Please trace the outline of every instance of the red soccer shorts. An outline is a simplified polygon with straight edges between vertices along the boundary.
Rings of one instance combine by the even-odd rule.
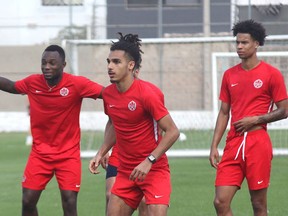
[[[47,184],[52,178],[55,174],[60,190],[66,190],[79,191],[81,182],[81,162],[80,157],[75,156],[75,157],[71,156],[71,158],[55,160],[50,160],[52,159],[46,160],[44,157],[33,152],[31,152],[25,169],[22,181],[22,187],[34,190],[44,190]]]
[[[218,167],[216,177],[215,186],[237,186],[240,188],[245,177],[246,179],[250,190],[256,190],[263,189],[268,187],[270,182],[271,162],[273,157],[272,148],[272,144],[268,134],[264,129],[248,132],[246,137],[242,136],[239,136],[227,141],[224,151],[222,159]]]
[[[143,182],[129,180],[129,177],[132,171],[120,170],[119,169],[116,177],[116,181],[113,187],[111,192],[116,195],[123,199],[127,205],[136,210],[143,196],[145,196],[146,204],[158,204],[169,205],[170,201],[171,188],[170,173],[168,166],[163,168],[151,169]]]

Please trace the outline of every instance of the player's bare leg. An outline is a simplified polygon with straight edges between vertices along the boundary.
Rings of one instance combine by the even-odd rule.
[[[37,207],[36,208],[39,199],[42,192],[42,190],[33,190],[25,188],[23,188],[22,191],[22,216],[38,216],[38,212]]]
[[[151,204],[149,205],[148,206],[148,215],[151,216],[166,216],[167,214],[168,209],[168,205],[158,204]]]
[[[107,179],[106,180],[106,215],[107,213],[108,204],[111,194],[111,190],[115,182],[116,178],[117,177],[111,177]]]
[[[239,188],[236,186],[217,186],[216,189],[214,202],[214,206],[216,210],[217,216],[232,216],[233,214],[231,208],[231,203],[234,196]]]
[[[133,214],[134,210],[124,202],[124,200],[117,196],[113,194],[111,194],[108,205],[108,209],[107,216],[131,216]]]
[[[144,196],[140,203],[138,208],[138,212],[139,212],[138,216],[148,216],[148,208],[145,202],[145,199]]]
[[[267,208],[267,188],[259,190],[250,190],[251,201],[253,209],[254,215],[255,216],[266,216],[268,215]]]
[[[77,216],[77,198],[78,192],[74,191],[66,190],[61,190],[61,195],[63,211],[64,211],[64,216]]]

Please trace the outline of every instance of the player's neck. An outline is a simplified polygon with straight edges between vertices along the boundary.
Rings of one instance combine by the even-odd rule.
[[[125,92],[130,88],[134,81],[134,78],[130,79],[130,77],[117,83],[116,84],[118,91],[122,93]]]
[[[242,60],[241,66],[244,70],[248,71],[253,69],[259,65],[261,61],[257,58],[253,59],[250,59]]]
[[[52,79],[46,80],[45,79],[46,84],[49,88],[53,88],[60,83],[61,79],[62,81],[63,74],[59,75],[59,76]]]

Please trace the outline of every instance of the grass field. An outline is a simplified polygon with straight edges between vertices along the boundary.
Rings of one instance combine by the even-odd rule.
[[[213,207],[214,188],[213,183],[214,182],[215,170],[209,166],[208,158],[169,158],[170,162],[173,190],[168,216],[212,216],[216,214]],[[21,215],[21,182],[23,170],[31,147],[25,146],[25,133],[0,133],[0,167],[1,173],[0,178],[1,192],[0,201],[0,215],[11,216]],[[104,215],[105,201],[105,173],[104,171],[97,175],[91,175],[88,170],[88,165],[89,159],[83,159],[82,181],[81,190],[79,194],[78,205],[79,216]],[[273,158],[273,164],[271,182],[268,198],[269,216],[288,216],[287,202],[288,164],[288,157],[281,156]],[[58,216],[63,215],[61,205],[60,196],[57,184],[54,177],[42,194],[38,206],[40,216]],[[246,183],[244,183],[242,188],[236,195],[232,205],[235,216],[248,216],[252,215]]]

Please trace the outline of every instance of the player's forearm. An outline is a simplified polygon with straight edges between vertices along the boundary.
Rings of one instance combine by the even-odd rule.
[[[166,131],[162,139],[158,145],[151,153],[156,159],[156,160],[161,157],[164,153],[170,149],[172,145],[176,142],[180,134],[180,133],[177,127],[176,126]]]
[[[116,135],[115,131],[114,126],[111,121],[112,120],[108,120],[108,121],[105,128],[104,137],[104,142],[107,146],[111,148],[116,142]]]
[[[285,108],[286,107],[281,107],[277,109],[272,111],[272,112],[266,114],[258,117],[257,124],[265,124],[287,118],[287,107]]]
[[[109,119],[107,123],[106,124],[104,135],[104,141],[97,153],[100,157],[104,157],[111,148],[115,145],[116,141],[116,136],[114,127],[110,119]]]
[[[115,143],[103,143],[98,150],[96,155],[95,158],[100,158],[100,159],[104,157],[109,151],[113,146]]]
[[[214,131],[213,137],[211,145],[211,148],[217,148],[226,130],[228,123],[229,119],[229,115],[226,115],[219,113],[216,123],[216,125]]]
[[[17,90],[15,89],[15,85],[13,84],[16,84],[12,81],[3,77],[0,77],[0,90],[11,93],[16,94],[18,94]]]

